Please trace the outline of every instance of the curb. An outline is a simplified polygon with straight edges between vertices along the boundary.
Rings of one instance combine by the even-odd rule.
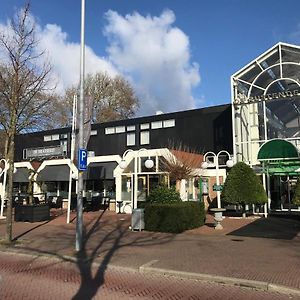
[[[226,285],[237,286],[261,290],[265,291],[281,293],[282,294],[296,296],[300,297],[300,289],[292,288],[272,283],[261,281],[250,280],[237,278],[206,274],[204,273],[197,273],[181,271],[172,270],[160,268],[152,267],[159,260],[153,260],[139,267],[139,273],[150,274],[157,274],[167,276],[172,276],[177,277],[197,280],[204,281],[213,282]]]
[[[159,260],[152,260],[142,265],[137,269],[128,267],[113,265],[115,264],[109,264],[105,267],[111,270],[116,269],[125,271],[130,272],[138,272],[142,274],[154,274],[166,276],[172,276],[176,277],[196,280],[216,283],[225,285],[236,286],[255,289],[292,296],[296,296],[300,298],[300,289],[292,288],[285,286],[267,282],[243,279],[232,277],[221,276],[202,273],[198,273],[159,268],[153,267]],[[45,258],[49,257],[56,260],[63,261],[67,261],[71,262],[76,263],[76,259],[74,256],[64,255],[57,257],[56,255],[48,253],[42,253],[31,251],[27,252],[23,252],[18,249],[6,248],[0,247],[0,252],[9,253],[13,253],[18,255],[31,256]],[[92,267],[99,267],[100,263],[96,261],[92,263]]]

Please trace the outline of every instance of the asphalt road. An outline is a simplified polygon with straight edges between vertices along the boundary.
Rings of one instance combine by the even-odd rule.
[[[224,300],[229,299],[245,300],[252,299],[267,299],[274,300],[297,299],[290,296],[235,286],[230,286],[207,282],[155,275],[141,274],[132,270],[113,267],[106,269],[100,269],[96,267],[92,267],[87,263],[78,264],[75,262],[63,261],[50,257],[41,257],[4,252],[0,252],[0,299],[15,300],[21,299],[24,300],[58,299],[62,300],[67,299],[142,299],[220,299]]]

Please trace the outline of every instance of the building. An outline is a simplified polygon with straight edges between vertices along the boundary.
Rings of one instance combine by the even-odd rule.
[[[263,182],[268,195],[268,209],[290,210],[294,208],[291,202],[294,186],[300,173],[299,151],[300,147],[300,47],[283,43],[278,43],[252,61],[233,75],[231,79],[232,100],[233,148],[234,156],[236,161],[244,161],[254,168],[258,174],[262,175]],[[283,202],[283,195],[288,195]]]
[[[88,169],[85,174],[85,185],[84,197],[100,197],[109,195],[120,204],[120,209],[126,212],[130,212],[132,208],[137,206],[137,201],[144,201],[152,186],[160,182],[168,182],[168,174],[161,167],[161,161],[168,151],[183,145],[194,152],[201,153],[212,151],[226,150],[232,153],[232,141],[231,108],[230,104],[166,114],[162,114],[125,120],[96,124],[92,125],[90,139],[88,145]],[[73,194],[75,199],[76,188],[77,170],[71,159],[71,127],[52,130],[18,135],[16,139],[15,162],[16,172],[14,176],[14,183],[15,193],[25,193],[28,187],[29,169],[34,169],[34,191],[42,196],[53,197],[61,196],[66,202]],[[144,163],[149,157],[155,164],[149,169],[145,168]],[[126,162],[126,169],[121,169],[119,164],[123,158]]]

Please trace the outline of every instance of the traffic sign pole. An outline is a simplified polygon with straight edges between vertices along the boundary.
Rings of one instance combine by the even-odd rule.
[[[83,124],[84,96],[84,49],[85,51],[84,42],[84,34],[85,28],[84,30],[85,20],[85,0],[81,0],[81,37],[80,60],[80,90],[79,107],[78,105],[79,111],[79,131],[78,135],[79,143],[79,149],[84,149],[83,128]],[[78,252],[82,250],[83,238],[83,170],[79,169],[78,176],[78,186],[77,203],[76,238],[76,251]]]

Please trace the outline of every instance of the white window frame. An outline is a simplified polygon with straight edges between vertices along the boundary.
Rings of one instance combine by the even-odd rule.
[[[52,137],[52,141],[60,140],[60,138],[59,134],[53,134]]]
[[[105,134],[107,135],[111,134],[115,134],[115,127],[106,127],[105,130]]]
[[[129,146],[134,146],[136,145],[136,141],[135,132],[129,132],[131,133],[127,133],[126,140],[126,145]]]
[[[158,129],[162,128],[163,124],[162,121],[153,121],[155,122],[151,122],[151,129]]]
[[[115,133],[124,133],[125,131],[125,126],[119,126],[115,127]]]
[[[96,136],[97,134],[97,130],[91,130],[90,135],[92,136]]]
[[[142,130],[149,129],[150,128],[150,124],[148,123],[142,123],[144,124],[140,124],[140,129]]]
[[[146,145],[150,144],[150,131],[141,131],[140,134],[140,145]]]
[[[175,119],[170,119],[168,120],[164,120],[163,123],[163,127],[166,128],[175,127]]]
[[[134,125],[128,125],[127,127],[127,131],[135,131],[136,130],[136,126]]]
[[[45,135],[44,138],[44,142],[47,142],[52,140],[52,135]]]

